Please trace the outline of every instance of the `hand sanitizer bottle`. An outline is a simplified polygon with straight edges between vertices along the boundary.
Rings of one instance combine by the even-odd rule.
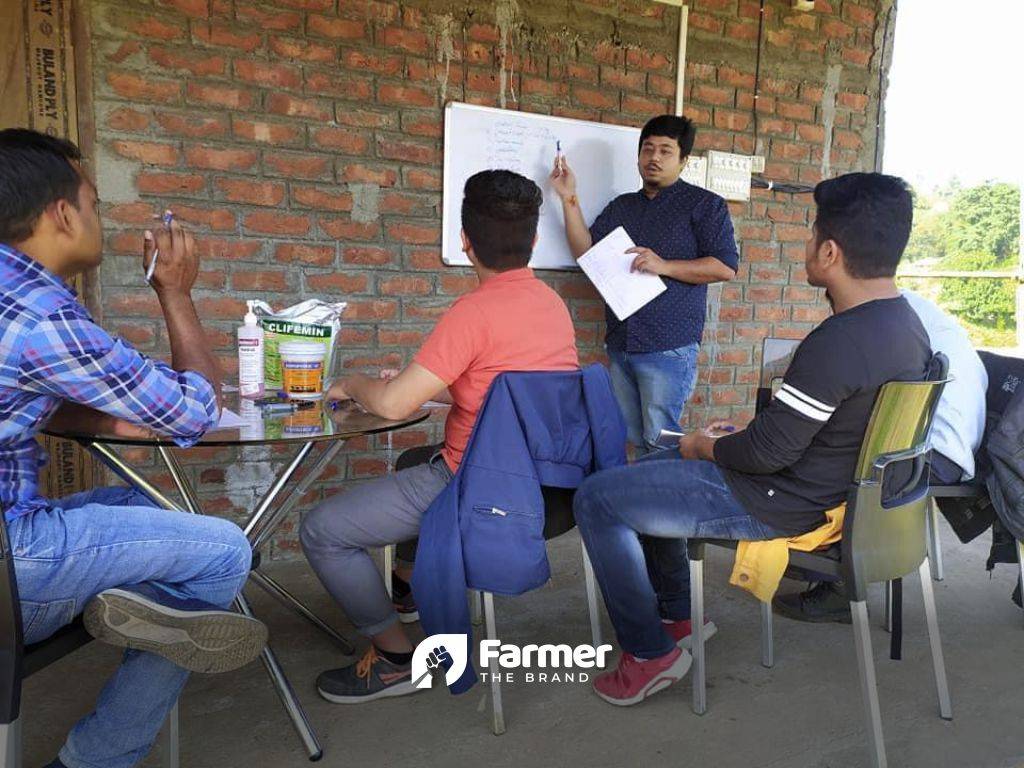
[[[247,301],[248,311],[244,318],[244,324],[237,329],[239,362],[238,371],[240,396],[250,398],[258,398],[264,394],[264,331],[259,325],[253,306],[254,301]]]

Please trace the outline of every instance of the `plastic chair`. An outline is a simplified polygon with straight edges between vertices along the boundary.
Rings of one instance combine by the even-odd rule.
[[[12,553],[5,523],[0,514],[0,626],[0,756],[2,768],[22,768],[21,724],[20,715],[22,682],[27,678],[65,657],[92,641],[92,637],[86,632],[80,616],[43,641],[25,647],[21,611]],[[169,715],[165,733],[164,765],[168,768],[179,768],[178,707],[177,702]]]
[[[927,552],[926,526],[930,499],[928,492],[928,433],[945,380],[946,358],[937,354],[934,380],[922,382],[891,382],[880,388],[862,446],[855,476],[847,495],[847,507],[838,561],[834,552],[790,552],[791,566],[843,578],[852,609],[855,646],[874,766],[885,767],[886,759],[867,614],[867,590],[870,583],[895,581],[917,569],[920,576],[941,718],[953,719],[940,638]],[[703,559],[706,544],[735,549],[736,542],[691,539],[688,543],[690,562],[693,665],[693,710],[700,715],[706,711],[706,651],[704,643]],[[774,664],[770,604],[762,603],[762,665],[769,667]],[[889,467],[910,465],[910,478],[885,499],[882,489]]]

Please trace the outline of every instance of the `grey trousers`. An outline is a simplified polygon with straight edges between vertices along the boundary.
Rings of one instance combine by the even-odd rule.
[[[380,633],[399,620],[386,591],[382,577],[367,549],[407,541],[417,536],[423,514],[453,477],[442,457],[438,456],[430,462],[375,479],[326,500],[306,516],[301,525],[300,538],[303,550],[317,576],[360,633],[370,637]]]

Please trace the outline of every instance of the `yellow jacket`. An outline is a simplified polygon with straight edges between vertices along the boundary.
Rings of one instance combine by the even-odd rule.
[[[808,552],[831,545],[841,539],[846,507],[845,503],[826,512],[827,522],[815,530],[793,537],[759,541],[739,541],[730,583],[748,591],[763,602],[771,602],[789,562],[789,549]]]

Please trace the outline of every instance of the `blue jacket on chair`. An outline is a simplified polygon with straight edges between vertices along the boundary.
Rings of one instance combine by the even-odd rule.
[[[503,373],[495,378],[484,401],[458,471],[423,516],[412,584],[421,623],[427,636],[443,633],[463,633],[473,639],[466,592],[471,589],[514,596],[543,585],[550,577],[544,537],[545,507],[540,486],[575,488],[593,471],[625,464],[626,427],[611,388],[608,371],[596,363],[580,371]],[[478,679],[471,663],[464,674],[450,687],[453,694],[467,691]]]

